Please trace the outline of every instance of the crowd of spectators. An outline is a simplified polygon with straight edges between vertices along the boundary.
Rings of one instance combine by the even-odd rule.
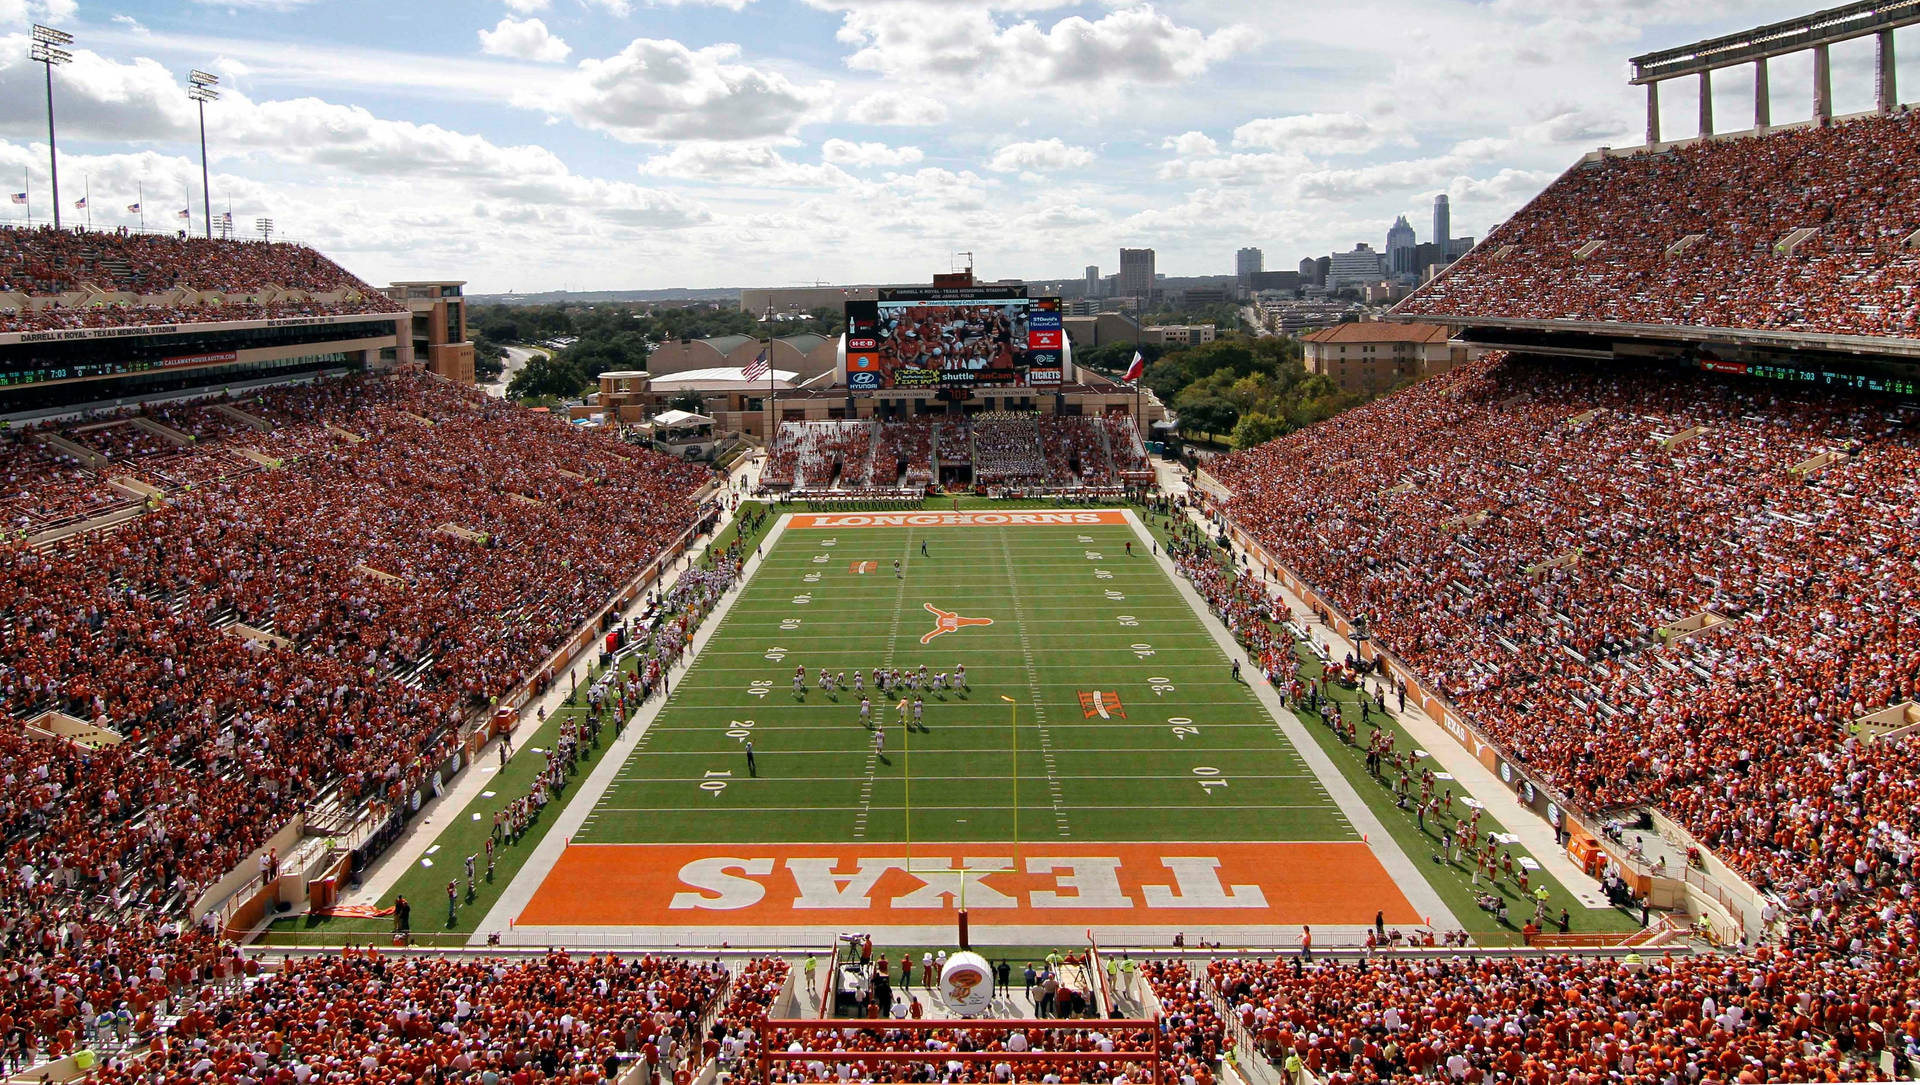
[[[704,469],[619,444],[417,374],[357,378],[274,392],[244,404],[277,424],[252,439],[286,466],[197,487],[114,532],[80,536],[51,551],[12,542],[0,548],[0,607],[10,635],[0,642],[0,696],[16,725],[0,742],[0,929],[17,949],[15,981],[0,986],[0,1030],[23,1055],[69,1045],[79,1008],[63,967],[96,980],[127,950],[195,961],[212,951],[199,934],[169,934],[187,906],[323,790],[392,806],[453,750],[459,719],[510,691],[694,521]],[[125,740],[93,750],[29,737],[18,725],[53,710],[117,731]]]
[[[1334,1085],[1380,1082],[1638,1083],[1875,1080],[1882,1074],[1879,1059],[1889,1040],[1902,1041],[1880,1001],[1897,993],[1861,989],[1857,972],[1842,963],[1762,950],[1750,958],[1719,955],[1525,958],[1435,957],[1349,961],[1216,959],[1208,968],[1218,992],[1262,1054],[1279,1068],[1299,1067]]]
[[[881,1082],[914,1081],[953,1083],[996,1082],[1150,1082],[1150,1061],[1162,1039],[1143,1029],[1090,1022],[1081,1027],[1040,1027],[1011,1030],[968,1029],[961,1021],[950,1027],[905,1029],[879,1022],[849,1023],[839,1029],[798,1029],[767,1027],[759,1040],[772,1050],[795,1054],[872,1053],[858,1060],[786,1059],[772,1062],[768,1080],[776,1082]],[[1068,1060],[979,1058],[983,1055],[1034,1055],[1045,1053],[1076,1053],[1106,1057]],[[969,1058],[942,1057],[965,1053]]]
[[[290,959],[232,990],[214,989],[184,1005],[160,1042],[144,1055],[113,1062],[87,1080],[116,1085],[197,1081],[310,1082],[563,1082],[597,1085],[618,1080],[623,1066],[640,1059],[669,1080],[674,1067],[697,1056],[697,1024],[726,978],[723,967],[667,957],[575,957],[556,951],[536,960],[393,955],[348,951],[332,955]]]
[[[1909,338],[1920,325],[1920,251],[1908,243],[1920,210],[1920,181],[1909,166],[1920,137],[1920,113],[1903,111],[1746,138],[1708,140],[1682,147],[1599,157],[1574,167],[1430,284],[1399,305],[1397,312],[1425,316],[1597,321]],[[1801,230],[1811,230],[1795,247],[1787,244]]]
[[[1920,418],[1911,410],[1868,395],[1734,380],[1693,371],[1639,370],[1493,356],[1209,468],[1234,494],[1226,513],[1333,606],[1368,618],[1373,636],[1537,776],[1588,810],[1657,805],[1778,904],[1789,963],[1834,962],[1881,1014],[1907,1015],[1895,993],[1911,983],[1920,864],[1920,781],[1911,740],[1859,734],[1859,717],[1915,698],[1920,669],[1920,541]]]
[[[893,488],[898,480],[909,486],[923,486],[933,481],[935,449],[942,468],[970,468],[975,484],[1000,487],[1103,487],[1117,485],[1124,471],[1136,477],[1151,470],[1132,419],[1115,415],[1104,419],[997,411],[952,418],[870,422],[842,421],[783,423],[760,479],[764,486],[805,490]]]
[[[87,288],[148,298],[181,289],[193,292],[196,300],[41,307],[14,303],[0,308],[0,332],[362,313],[400,313],[402,307],[312,249],[295,244],[210,239],[159,234],[41,227],[0,229],[0,293],[45,299]],[[305,297],[283,296],[280,291],[297,292]]]

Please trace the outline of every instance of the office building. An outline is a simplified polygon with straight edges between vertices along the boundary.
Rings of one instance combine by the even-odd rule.
[[[1152,248],[1130,249],[1122,248],[1120,252],[1120,267],[1118,289],[1121,295],[1150,300],[1156,287],[1155,252]]]
[[[1098,265],[1087,265],[1084,272],[1085,280],[1085,296],[1089,298],[1096,298],[1101,296],[1102,283]]]
[[[1303,285],[1303,274],[1298,271],[1261,271],[1253,274],[1248,285],[1251,293],[1258,293],[1268,291],[1280,291],[1298,293]]]
[[[1450,343],[1451,329],[1441,325],[1370,322],[1340,323],[1303,336],[1304,364],[1308,372],[1330,376],[1343,391],[1379,394],[1405,382],[1444,372],[1466,359],[1464,347],[1456,352]]]
[[[1324,281],[1317,260],[1313,258],[1303,258],[1298,264],[1298,272],[1300,276],[1302,287],[1322,285]]]
[[[474,382],[475,348],[468,336],[462,281],[433,280],[392,283],[384,293],[404,306],[412,313],[410,336],[414,359],[422,363],[428,371],[456,382],[470,384]]]
[[[1390,274],[1397,278],[1409,279],[1418,277],[1418,268],[1414,256],[1417,246],[1416,232],[1403,214],[1398,217],[1388,232],[1386,249]]]
[[[1238,286],[1242,294],[1249,292],[1253,275],[1264,271],[1263,252],[1257,247],[1243,247],[1237,251],[1235,261],[1235,273]]]
[[[1450,209],[1448,196],[1443,193],[1435,197],[1433,212],[1433,242],[1445,249],[1451,236]]]
[[[1326,285],[1332,290],[1347,286],[1357,286],[1380,281],[1383,275],[1382,254],[1370,248],[1367,243],[1361,242],[1351,251],[1331,255]]]
[[[1148,325],[1142,331],[1142,342],[1168,347],[1186,347],[1214,341],[1218,332],[1214,324],[1194,325]]]

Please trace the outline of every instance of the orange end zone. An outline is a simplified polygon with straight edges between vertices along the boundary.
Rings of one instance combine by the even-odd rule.
[[[791,529],[830,529],[975,526],[1043,526],[1072,527],[1125,525],[1127,521],[1125,510],[1087,510],[1079,511],[939,512],[934,511],[806,514],[794,514],[787,525]]]
[[[1017,850],[1006,844],[933,844],[916,847],[910,871],[901,845],[707,845],[589,844],[568,846],[517,921],[517,925],[675,927],[906,926],[940,922],[955,907],[964,881],[966,906],[975,925],[1369,925],[1381,909],[1391,924],[1417,925],[1421,918],[1364,842],[1268,843],[1027,844]]]

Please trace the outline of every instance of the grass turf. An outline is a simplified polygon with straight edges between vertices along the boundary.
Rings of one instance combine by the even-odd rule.
[[[578,843],[674,842],[839,843],[923,841],[1015,840],[1015,787],[1020,841],[1352,840],[1358,837],[1292,748],[1273,736],[1273,724],[1163,572],[1125,526],[985,527],[789,530],[747,588],[574,840]],[[924,726],[909,732],[898,724],[892,699],[869,695],[886,731],[884,753],[858,717],[859,694],[821,692],[817,673],[922,665],[934,673],[965,664],[970,688],[926,695]],[[994,622],[920,642],[935,624],[925,604]],[[1118,692],[1125,718],[1088,718],[1079,694]],[[806,690],[792,692],[794,667],[806,667]],[[744,750],[753,742],[758,775],[748,774]]]

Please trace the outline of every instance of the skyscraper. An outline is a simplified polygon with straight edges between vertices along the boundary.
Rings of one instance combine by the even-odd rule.
[[[1101,283],[1098,265],[1086,265],[1085,270],[1085,296],[1089,298],[1096,298],[1100,296]]]
[[[1316,258],[1309,257],[1303,259],[1299,262],[1298,269],[1303,285],[1321,285],[1324,281]]]
[[[1418,272],[1414,259],[1416,245],[1416,232],[1403,214],[1397,218],[1387,235],[1386,250],[1390,272],[1397,277],[1411,276]]]
[[[1120,252],[1120,266],[1118,290],[1120,296],[1150,300],[1155,287],[1155,252],[1152,248],[1132,249],[1122,248]]]
[[[1236,252],[1235,273],[1243,289],[1250,283],[1252,275],[1264,270],[1263,254],[1261,249],[1254,247],[1243,247]]]
[[[1431,239],[1444,252],[1451,238],[1450,227],[1450,210],[1448,196],[1443,193],[1435,197],[1433,215],[1434,231]]]

